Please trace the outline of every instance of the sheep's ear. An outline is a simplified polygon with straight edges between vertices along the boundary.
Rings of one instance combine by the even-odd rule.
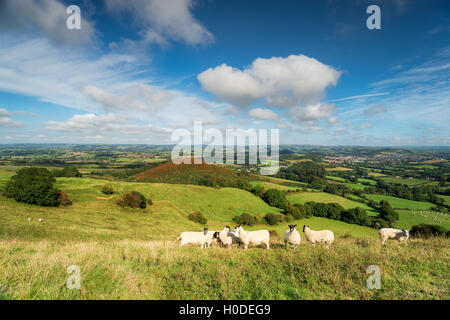
[[[297,224],[293,226],[295,227],[294,228],[298,225]]]

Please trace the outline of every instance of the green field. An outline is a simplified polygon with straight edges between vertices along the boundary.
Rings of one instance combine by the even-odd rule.
[[[299,232],[305,223],[315,230],[328,229],[335,233],[336,241],[329,250],[321,246],[311,247],[301,231],[302,243],[297,250],[285,250],[281,239],[288,223],[275,226],[261,225],[245,228],[249,230],[263,229],[274,230],[271,240],[271,250],[253,247],[246,251],[236,247],[225,249],[213,245],[210,249],[202,250],[197,247],[179,247],[175,240],[180,232],[201,230],[203,226],[187,220],[187,212],[199,210],[207,216],[209,230],[220,230],[226,225],[234,226],[230,218],[245,211],[255,215],[278,211],[250,193],[242,190],[229,188],[217,189],[199,186],[150,183],[112,182],[116,191],[137,190],[154,200],[154,204],[143,210],[121,208],[99,191],[106,181],[88,178],[57,178],[57,187],[68,193],[74,202],[71,207],[45,208],[19,203],[0,195],[0,285],[0,299],[394,299],[449,299],[448,258],[449,243],[447,239],[411,240],[404,244],[391,242],[382,249],[375,229],[317,217],[288,222],[297,225]],[[380,265],[383,271],[382,290],[370,290],[366,289],[367,267],[373,264]],[[64,284],[68,276],[67,269],[72,264],[81,268],[82,290],[68,290]],[[338,202],[345,198],[318,192],[309,192],[288,196],[298,199],[302,194],[305,201]],[[0,170],[0,185],[4,185],[10,174]],[[344,207],[364,205],[353,201],[344,202]]]
[[[321,203],[337,203],[341,205],[344,209],[348,209],[358,207],[365,208],[369,215],[378,215],[373,209],[369,207],[364,203],[353,201],[340,196],[328,193],[322,192],[302,192],[304,193],[299,193],[287,195],[288,199],[293,203],[305,203],[311,201]]]
[[[326,178],[330,180],[341,182],[345,182],[346,180],[344,178],[340,177],[327,175]]]
[[[386,176],[381,178],[383,181],[392,182],[390,183],[404,184],[410,186],[420,185],[427,184],[431,184],[435,182],[424,179],[420,179],[412,178],[411,179],[407,178],[399,178],[390,176]]]
[[[393,208],[400,209],[406,209],[425,210],[429,210],[431,207],[436,206],[431,203],[427,202],[416,201],[399,198],[391,196],[374,194],[367,194],[366,196],[370,199],[371,199],[378,202],[382,200],[385,200],[389,202]]]
[[[396,210],[399,214],[399,220],[395,224],[396,227],[402,229],[410,229],[413,225],[422,224],[433,224],[442,226],[446,228],[446,229],[450,229],[450,215],[446,214],[442,214],[431,211],[411,210]]]

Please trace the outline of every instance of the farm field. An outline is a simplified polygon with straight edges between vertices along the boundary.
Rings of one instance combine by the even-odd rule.
[[[57,178],[57,188],[67,192],[74,202],[70,207],[46,208],[19,203],[0,195],[0,269],[0,283],[7,289],[0,290],[0,299],[393,299],[450,299],[449,282],[447,275],[449,242],[444,239],[420,240],[412,239],[403,245],[393,241],[381,249],[377,230],[343,222],[317,217],[292,221],[301,233],[302,243],[297,250],[286,250],[281,242],[288,223],[273,226],[258,225],[244,228],[248,230],[272,229],[271,250],[253,247],[246,251],[236,247],[225,249],[216,246],[203,250],[197,247],[179,247],[175,239],[183,231],[200,231],[204,226],[188,220],[187,213],[199,209],[208,219],[207,227],[211,230],[220,230],[226,225],[234,226],[233,217],[246,211],[254,216],[278,211],[247,191],[231,188],[216,189],[202,186],[155,183],[142,183],[86,178]],[[105,197],[100,190],[105,183],[111,183],[117,194],[126,190],[137,190],[153,200],[153,205],[143,210],[121,208],[115,204],[115,197]],[[291,201],[337,202],[347,208],[366,205],[331,194],[319,192],[307,192],[287,195]],[[305,223],[314,230],[325,229],[333,230],[336,240],[331,249],[307,244],[301,228]],[[379,264],[383,271],[382,289],[374,291],[366,288],[366,267],[372,264]],[[68,276],[66,268],[72,264],[81,267],[82,290],[68,290],[63,284]],[[0,170],[0,189],[9,178],[12,172]],[[414,223],[403,216],[399,223]],[[290,188],[271,182],[257,181],[275,186]]]
[[[450,215],[446,214],[442,214],[431,211],[413,210],[396,210],[399,215],[399,220],[395,223],[395,227],[402,229],[410,229],[413,225],[422,224],[433,224],[442,226],[446,228],[446,229],[450,229]]]
[[[378,202],[382,200],[385,200],[389,202],[394,209],[409,209],[424,210],[428,210],[435,205],[431,204],[433,203],[416,201],[390,196],[374,194],[368,194],[367,197],[373,200]]]
[[[420,179],[412,178],[413,179],[398,178],[390,176],[386,176],[382,178],[383,181],[392,182],[390,183],[404,184],[409,186],[422,185],[427,184],[431,184],[435,182],[424,179]]]
[[[303,193],[288,194],[287,196],[289,200],[293,203],[305,203],[311,201],[322,203],[337,203],[341,205],[344,209],[348,209],[358,207],[365,208],[369,215],[375,215],[377,214],[373,209],[369,207],[364,203],[353,201],[340,196],[323,192],[301,192]]]

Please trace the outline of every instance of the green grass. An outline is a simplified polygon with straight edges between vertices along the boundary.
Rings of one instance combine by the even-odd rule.
[[[367,194],[366,196],[370,199],[371,199],[378,202],[382,200],[388,201],[391,205],[393,208],[400,209],[407,209],[424,210],[428,210],[432,207],[435,206],[431,203],[427,202],[416,201],[399,198],[391,196],[374,194]]]
[[[446,228],[446,229],[450,229],[450,215],[446,214],[442,214],[431,211],[411,210],[396,210],[399,214],[399,220],[395,224],[396,227],[402,229],[410,229],[413,225],[422,224],[434,224],[442,226]]]
[[[390,176],[385,176],[387,177],[381,177],[380,179],[384,180],[382,181],[387,181],[392,183],[403,184],[410,186],[421,185],[426,184],[430,184],[434,182],[425,179],[421,179],[411,178],[413,179],[398,178]]]
[[[290,222],[298,225],[299,232],[305,223],[313,229],[330,229],[335,233],[336,241],[329,250],[321,246],[311,247],[301,231],[302,243],[297,250],[285,250],[280,240],[287,227],[287,223],[275,226],[261,225],[245,228],[250,230],[261,229],[275,230],[279,236],[271,238],[271,250],[253,247],[246,251],[235,247],[226,249],[215,246],[204,251],[196,247],[179,247],[175,240],[180,232],[200,230],[203,226],[187,220],[187,212],[200,209],[209,219],[207,226],[212,230],[220,230],[226,225],[232,225],[231,218],[242,211],[257,215],[278,210],[268,206],[258,198],[242,190],[226,188],[218,189],[190,185],[120,182],[112,182],[116,191],[137,190],[154,199],[154,205],[144,210],[125,209],[117,206],[114,199],[96,199],[104,196],[99,190],[106,181],[86,178],[58,178],[57,187],[68,193],[74,202],[71,207],[45,208],[18,203],[0,194],[0,299],[449,299],[448,257],[449,241],[445,239],[411,240],[403,244],[392,241],[382,248],[375,229],[317,217]],[[373,264],[380,265],[382,272],[382,289],[369,291],[365,285],[367,277],[366,268]],[[69,275],[66,270],[72,264],[81,268],[81,290],[68,290],[64,284]],[[315,196],[329,199],[336,196],[317,192],[296,195]],[[4,184],[10,175],[0,170],[0,184]]]
[[[446,204],[449,205],[450,205],[450,195],[439,195],[438,193],[437,197],[439,197],[445,200]]]
[[[376,215],[373,209],[369,207],[364,203],[353,201],[340,196],[323,192],[302,192],[304,193],[299,193],[287,195],[288,199],[293,203],[305,203],[311,201],[321,203],[337,203],[341,205],[344,209],[348,209],[358,207],[365,208],[369,215]]]
[[[297,250],[286,250],[279,244],[273,244],[271,251],[253,247],[246,251],[236,248],[226,249],[215,247],[204,250],[194,247],[178,248],[174,242],[124,240],[111,242],[87,241],[60,243],[45,241],[0,240],[0,282],[2,286],[1,299],[225,299],[424,299],[449,299],[448,257],[449,243],[446,239],[412,240],[402,244],[390,241],[382,249],[378,239],[342,239],[338,238],[329,250],[321,246],[314,247],[303,242]],[[379,265],[382,271],[381,290],[366,289],[366,269],[371,265]],[[69,276],[66,271],[71,264],[81,268],[81,290],[69,290],[64,284]]]
[[[326,178],[330,180],[341,182],[345,182],[346,180],[344,178],[340,177],[327,175]]]

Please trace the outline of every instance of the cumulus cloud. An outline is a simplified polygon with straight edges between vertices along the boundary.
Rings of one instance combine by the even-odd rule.
[[[278,118],[278,115],[271,110],[269,109],[255,108],[250,111],[249,114],[250,117],[265,120],[274,120]]]
[[[242,70],[223,64],[214,68],[210,68],[198,75],[198,79],[204,89],[223,99],[241,107],[250,105],[258,99],[264,99],[267,104],[276,107],[291,107],[297,105],[315,104],[323,98],[327,87],[331,85],[336,85],[341,73],[333,68],[305,55],[291,55],[285,58],[275,57],[268,59],[259,58],[254,61],[250,68]]]
[[[1,108],[0,109],[0,128],[14,128],[21,127],[23,124],[19,122],[14,121],[10,118],[11,114],[10,112],[5,109]]]
[[[104,137],[110,135],[119,133],[125,135],[143,135],[152,133],[155,134],[162,134],[167,135],[171,133],[173,129],[158,126],[151,124],[134,124],[129,122],[126,116],[119,114],[101,114],[99,115],[91,113],[87,114],[79,114],[72,116],[69,120],[61,122],[55,121],[46,121],[47,129],[56,131],[75,132],[81,132],[89,134],[92,136],[100,136]],[[148,137],[143,136],[143,139]]]
[[[306,107],[299,106],[293,107],[291,110],[292,116],[293,114],[295,120],[299,122],[309,122],[314,121],[321,118],[330,118],[334,114],[335,110],[335,106],[327,103],[321,102],[315,104],[304,106]]]
[[[387,112],[387,108],[383,105],[373,105],[369,107],[364,111],[364,115],[367,116],[372,116],[378,114]]]
[[[328,119],[328,123],[331,125],[334,125],[338,123],[339,123],[339,118],[337,117],[331,117]]]
[[[360,126],[357,127],[358,130],[363,130],[369,128],[373,127],[372,126],[372,124],[367,122],[362,123]]]
[[[53,42],[60,44],[78,45],[93,42],[96,32],[93,23],[83,18],[83,13],[81,16],[81,29],[69,30],[66,26],[66,21],[69,16],[66,12],[68,6],[58,0],[2,0],[0,3],[0,29],[11,31],[37,32]]]
[[[83,89],[83,93],[89,97],[94,101],[102,105],[105,110],[127,110],[131,109],[143,111],[149,111],[162,108],[168,105],[171,99],[173,99],[174,93],[146,84],[140,84],[127,92],[126,95],[120,96],[104,89],[93,86],[87,86]]]
[[[184,42],[190,45],[205,44],[213,41],[215,37],[198,21],[197,21],[191,12],[195,3],[191,0],[130,0],[126,1],[120,0],[109,0],[104,2],[109,12],[119,14],[126,12],[131,13],[135,18],[138,24],[142,29],[143,39],[143,43],[149,44],[154,43],[165,45],[171,40]]]

